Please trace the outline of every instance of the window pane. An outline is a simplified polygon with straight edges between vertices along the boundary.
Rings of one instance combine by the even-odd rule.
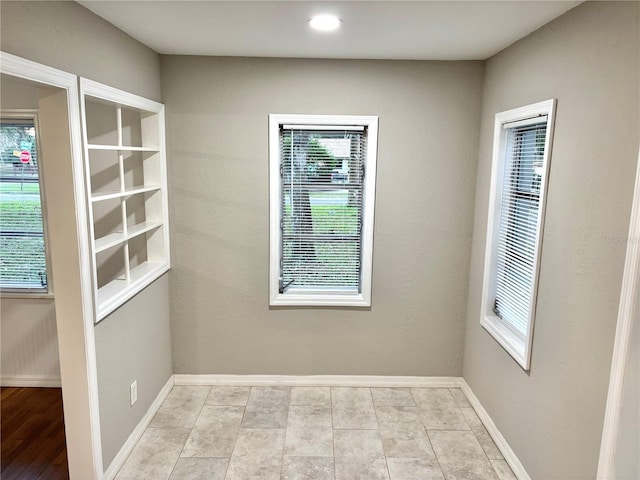
[[[523,338],[527,334],[529,315],[533,299],[534,271],[540,204],[540,187],[546,130],[546,123],[508,129],[507,135],[505,170],[503,189],[503,206],[501,213],[498,243],[496,294],[494,309],[495,313]]]
[[[282,244],[281,293],[288,288],[307,288],[360,291],[361,240],[360,236],[362,219],[364,143],[365,136],[363,131],[336,130],[305,130],[283,129],[281,133],[282,197]]]
[[[42,218],[35,129],[33,121],[3,120],[0,126],[0,286],[7,288],[46,288],[47,284],[46,262]]]
[[[359,219],[360,191],[353,189],[346,189],[306,192],[299,187],[285,188],[284,193],[285,202],[284,207],[284,234],[288,235],[301,230],[305,232],[304,228],[296,230],[293,222],[299,218],[292,214],[292,200],[301,214],[308,223],[309,230],[305,233],[336,235],[357,235],[359,231],[358,223]],[[307,200],[305,195],[308,195],[308,208],[305,203]]]

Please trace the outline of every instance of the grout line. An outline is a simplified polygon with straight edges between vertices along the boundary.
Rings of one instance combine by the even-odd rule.
[[[291,405],[291,393],[292,387],[288,387],[288,398],[287,417],[285,422],[283,439],[282,452],[280,466],[280,479],[282,476],[282,472],[284,464],[284,460],[286,444],[287,431],[289,426],[288,422]]]
[[[502,457],[501,459],[505,459],[495,443],[493,439],[482,422],[479,418],[478,419],[484,432],[489,438],[496,448],[500,453]],[[491,462],[491,459],[488,454],[488,453],[483,445],[480,441],[479,437],[470,425],[471,431],[480,445],[483,451],[487,457]],[[474,415],[478,416],[472,406],[467,407],[460,407],[460,409],[467,408],[473,411]]]
[[[175,462],[171,472],[168,479],[170,479],[180,458],[182,458],[182,454],[195,428],[198,419],[201,414],[203,409],[206,404],[206,401],[211,391],[212,387],[208,387],[207,394],[204,398],[204,400],[197,414],[189,433],[186,438],[182,448]],[[171,390],[173,391],[176,388],[175,383]],[[160,409],[163,406],[161,405]],[[166,403],[166,398],[165,401]]]
[[[329,387],[329,394],[330,392],[329,401],[329,405],[331,418],[332,434],[332,445],[333,461],[334,467],[333,469],[334,479],[336,474],[336,462],[335,439],[335,430],[333,416],[333,387]]]
[[[369,388],[369,393],[371,397],[372,405],[374,410],[374,414],[376,418],[376,422],[378,426],[377,431],[380,442],[382,447],[383,455],[384,460],[387,473],[389,479],[391,478],[391,474],[388,466],[387,457],[386,453],[384,449],[384,445],[380,431],[380,424],[375,403],[373,398],[373,394],[371,388]]]
[[[446,478],[445,473],[435,448],[433,448],[433,443],[429,433],[429,429],[426,428],[426,426],[425,426],[425,430],[430,444],[434,454],[434,457],[441,472],[443,476],[443,478]]]
[[[247,405],[249,401],[250,396],[252,387],[249,387],[249,393],[247,397],[247,401],[243,407],[243,411],[236,433],[232,449],[231,448],[231,453],[227,461],[227,465],[225,470],[225,474],[224,478],[226,479],[233,456],[239,435],[246,410]]]
[[[439,469],[442,474],[443,478],[445,478],[445,474],[437,454],[434,447],[433,448],[433,443],[431,438],[429,434],[429,430],[426,425],[420,414],[420,407],[418,406],[418,402],[416,402],[413,392],[414,388],[409,388],[410,393],[415,405],[418,410],[418,414],[419,416],[428,441]]]

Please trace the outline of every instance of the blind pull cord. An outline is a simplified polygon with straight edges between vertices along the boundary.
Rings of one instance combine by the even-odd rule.
[[[293,283],[294,283],[295,279],[290,280],[285,286],[282,276],[281,278],[280,276],[279,283],[280,287],[279,288],[279,293],[284,293],[287,288]]]

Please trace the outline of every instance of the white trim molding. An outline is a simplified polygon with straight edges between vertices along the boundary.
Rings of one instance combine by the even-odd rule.
[[[629,352],[634,319],[640,309],[640,151],[639,149],[638,161],[627,247],[622,284],[610,377],[597,475],[598,480],[616,479],[615,464],[615,459],[622,401],[625,371]]]
[[[52,388],[61,388],[61,382],[60,377],[55,377],[35,375],[20,375],[18,376],[2,376],[0,383],[4,387],[29,387]]]
[[[270,261],[269,306],[325,306],[348,307],[370,307],[371,298],[376,172],[378,133],[378,117],[361,115],[307,115],[269,114],[270,221]],[[332,130],[338,129],[367,130],[366,147],[366,157],[364,161],[364,183],[362,211],[362,223],[360,233],[361,251],[359,285],[352,290],[324,289],[313,287],[288,289],[285,293],[281,293],[282,229],[282,211],[281,144],[280,140],[281,128]]]
[[[104,480],[113,480],[122,466],[137,444],[153,418],[171,391],[174,385],[174,376],[172,375],[160,391],[141,420],[136,426],[116,455],[104,473]]]
[[[431,388],[459,388],[461,377],[430,377],[408,376],[379,376],[357,375],[315,375],[305,376],[283,375],[201,375],[175,374],[175,385],[214,385],[237,386],[326,386],[349,387],[378,387]]]

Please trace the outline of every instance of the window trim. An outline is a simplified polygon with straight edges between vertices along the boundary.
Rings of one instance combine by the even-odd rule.
[[[45,265],[47,277],[47,288],[10,287],[0,287],[0,297],[5,298],[14,298],[49,299],[54,297],[52,272],[48,238],[47,219],[45,187],[43,179],[43,165],[41,149],[40,129],[38,119],[38,109],[2,109],[0,112],[0,120],[3,121],[7,120],[32,121],[34,125],[35,129],[36,148],[38,161],[38,175],[39,191],[41,203],[41,215],[43,226],[43,237],[45,252]]]
[[[541,249],[543,237],[547,190],[552,146],[556,103],[555,98],[495,114],[491,175],[483,283],[480,322],[485,329],[515,360],[526,371],[530,370],[532,344],[536,309]],[[535,247],[533,273],[533,283],[531,291],[531,304],[528,317],[527,332],[523,339],[492,311],[495,297],[497,270],[497,243],[502,205],[502,188],[506,159],[506,130],[503,126],[507,123],[516,122],[547,115],[547,122],[545,138],[545,151],[543,157],[543,173],[540,186],[540,198]]]
[[[269,284],[269,306],[328,306],[351,307],[369,307],[371,303],[371,294],[373,251],[373,240],[376,170],[378,134],[378,116],[269,114],[269,159],[270,181],[270,251]],[[281,254],[280,229],[281,216],[280,201],[281,190],[280,181],[280,148],[279,133],[281,125],[312,126],[343,126],[368,127],[367,138],[366,173],[364,181],[363,217],[361,248],[362,248],[360,293],[335,293],[328,294],[312,293],[303,293],[292,289],[284,293],[279,293],[280,258]]]

